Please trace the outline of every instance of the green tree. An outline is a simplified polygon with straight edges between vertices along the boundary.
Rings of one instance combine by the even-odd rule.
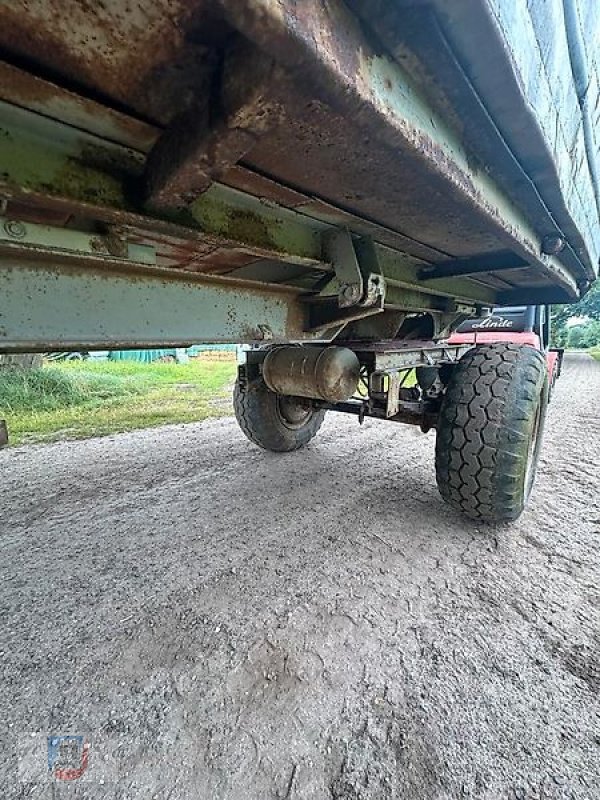
[[[592,286],[588,292],[581,300],[574,304],[558,305],[553,306],[551,311],[552,329],[552,345],[562,347],[566,346],[567,340],[570,339],[569,330],[566,326],[567,321],[573,317],[587,317],[591,320],[600,320],[600,278]]]
[[[577,325],[571,327],[568,332],[567,343],[568,347],[580,349],[584,347],[585,335],[585,325]]]
[[[600,346],[600,320],[592,319],[584,325],[584,336],[582,346],[585,348],[590,348]]]
[[[574,316],[585,316],[595,320],[600,320],[600,278],[592,286],[588,292],[578,303],[573,305],[572,308],[576,309]]]

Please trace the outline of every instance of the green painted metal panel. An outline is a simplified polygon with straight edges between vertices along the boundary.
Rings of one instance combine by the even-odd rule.
[[[134,277],[123,272],[99,270],[0,265],[0,352],[134,347],[181,346],[200,342],[237,342],[271,340],[286,340],[303,337],[303,308],[292,293],[259,291],[240,286],[194,280],[172,279],[162,275],[138,274]]]

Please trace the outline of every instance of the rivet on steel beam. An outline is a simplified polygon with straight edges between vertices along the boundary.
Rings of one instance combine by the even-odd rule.
[[[561,236],[555,235],[548,235],[543,238],[541,248],[542,253],[549,255],[556,255],[564,249],[566,242]]]

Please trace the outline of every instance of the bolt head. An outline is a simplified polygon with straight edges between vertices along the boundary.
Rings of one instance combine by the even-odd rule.
[[[355,285],[346,285],[343,292],[345,298],[353,301],[359,299],[359,288]]]
[[[564,249],[565,245],[565,240],[561,236],[555,235],[549,235],[544,237],[541,248],[542,252],[547,255],[556,255]]]

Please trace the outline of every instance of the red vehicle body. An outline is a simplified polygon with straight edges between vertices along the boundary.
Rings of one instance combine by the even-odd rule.
[[[489,316],[469,320],[458,326],[448,339],[448,343],[454,345],[474,343],[474,345],[501,342],[510,342],[534,347],[545,355],[548,371],[548,382],[551,391],[560,374],[564,349],[550,347],[550,316],[548,306],[527,306],[495,307]]]

